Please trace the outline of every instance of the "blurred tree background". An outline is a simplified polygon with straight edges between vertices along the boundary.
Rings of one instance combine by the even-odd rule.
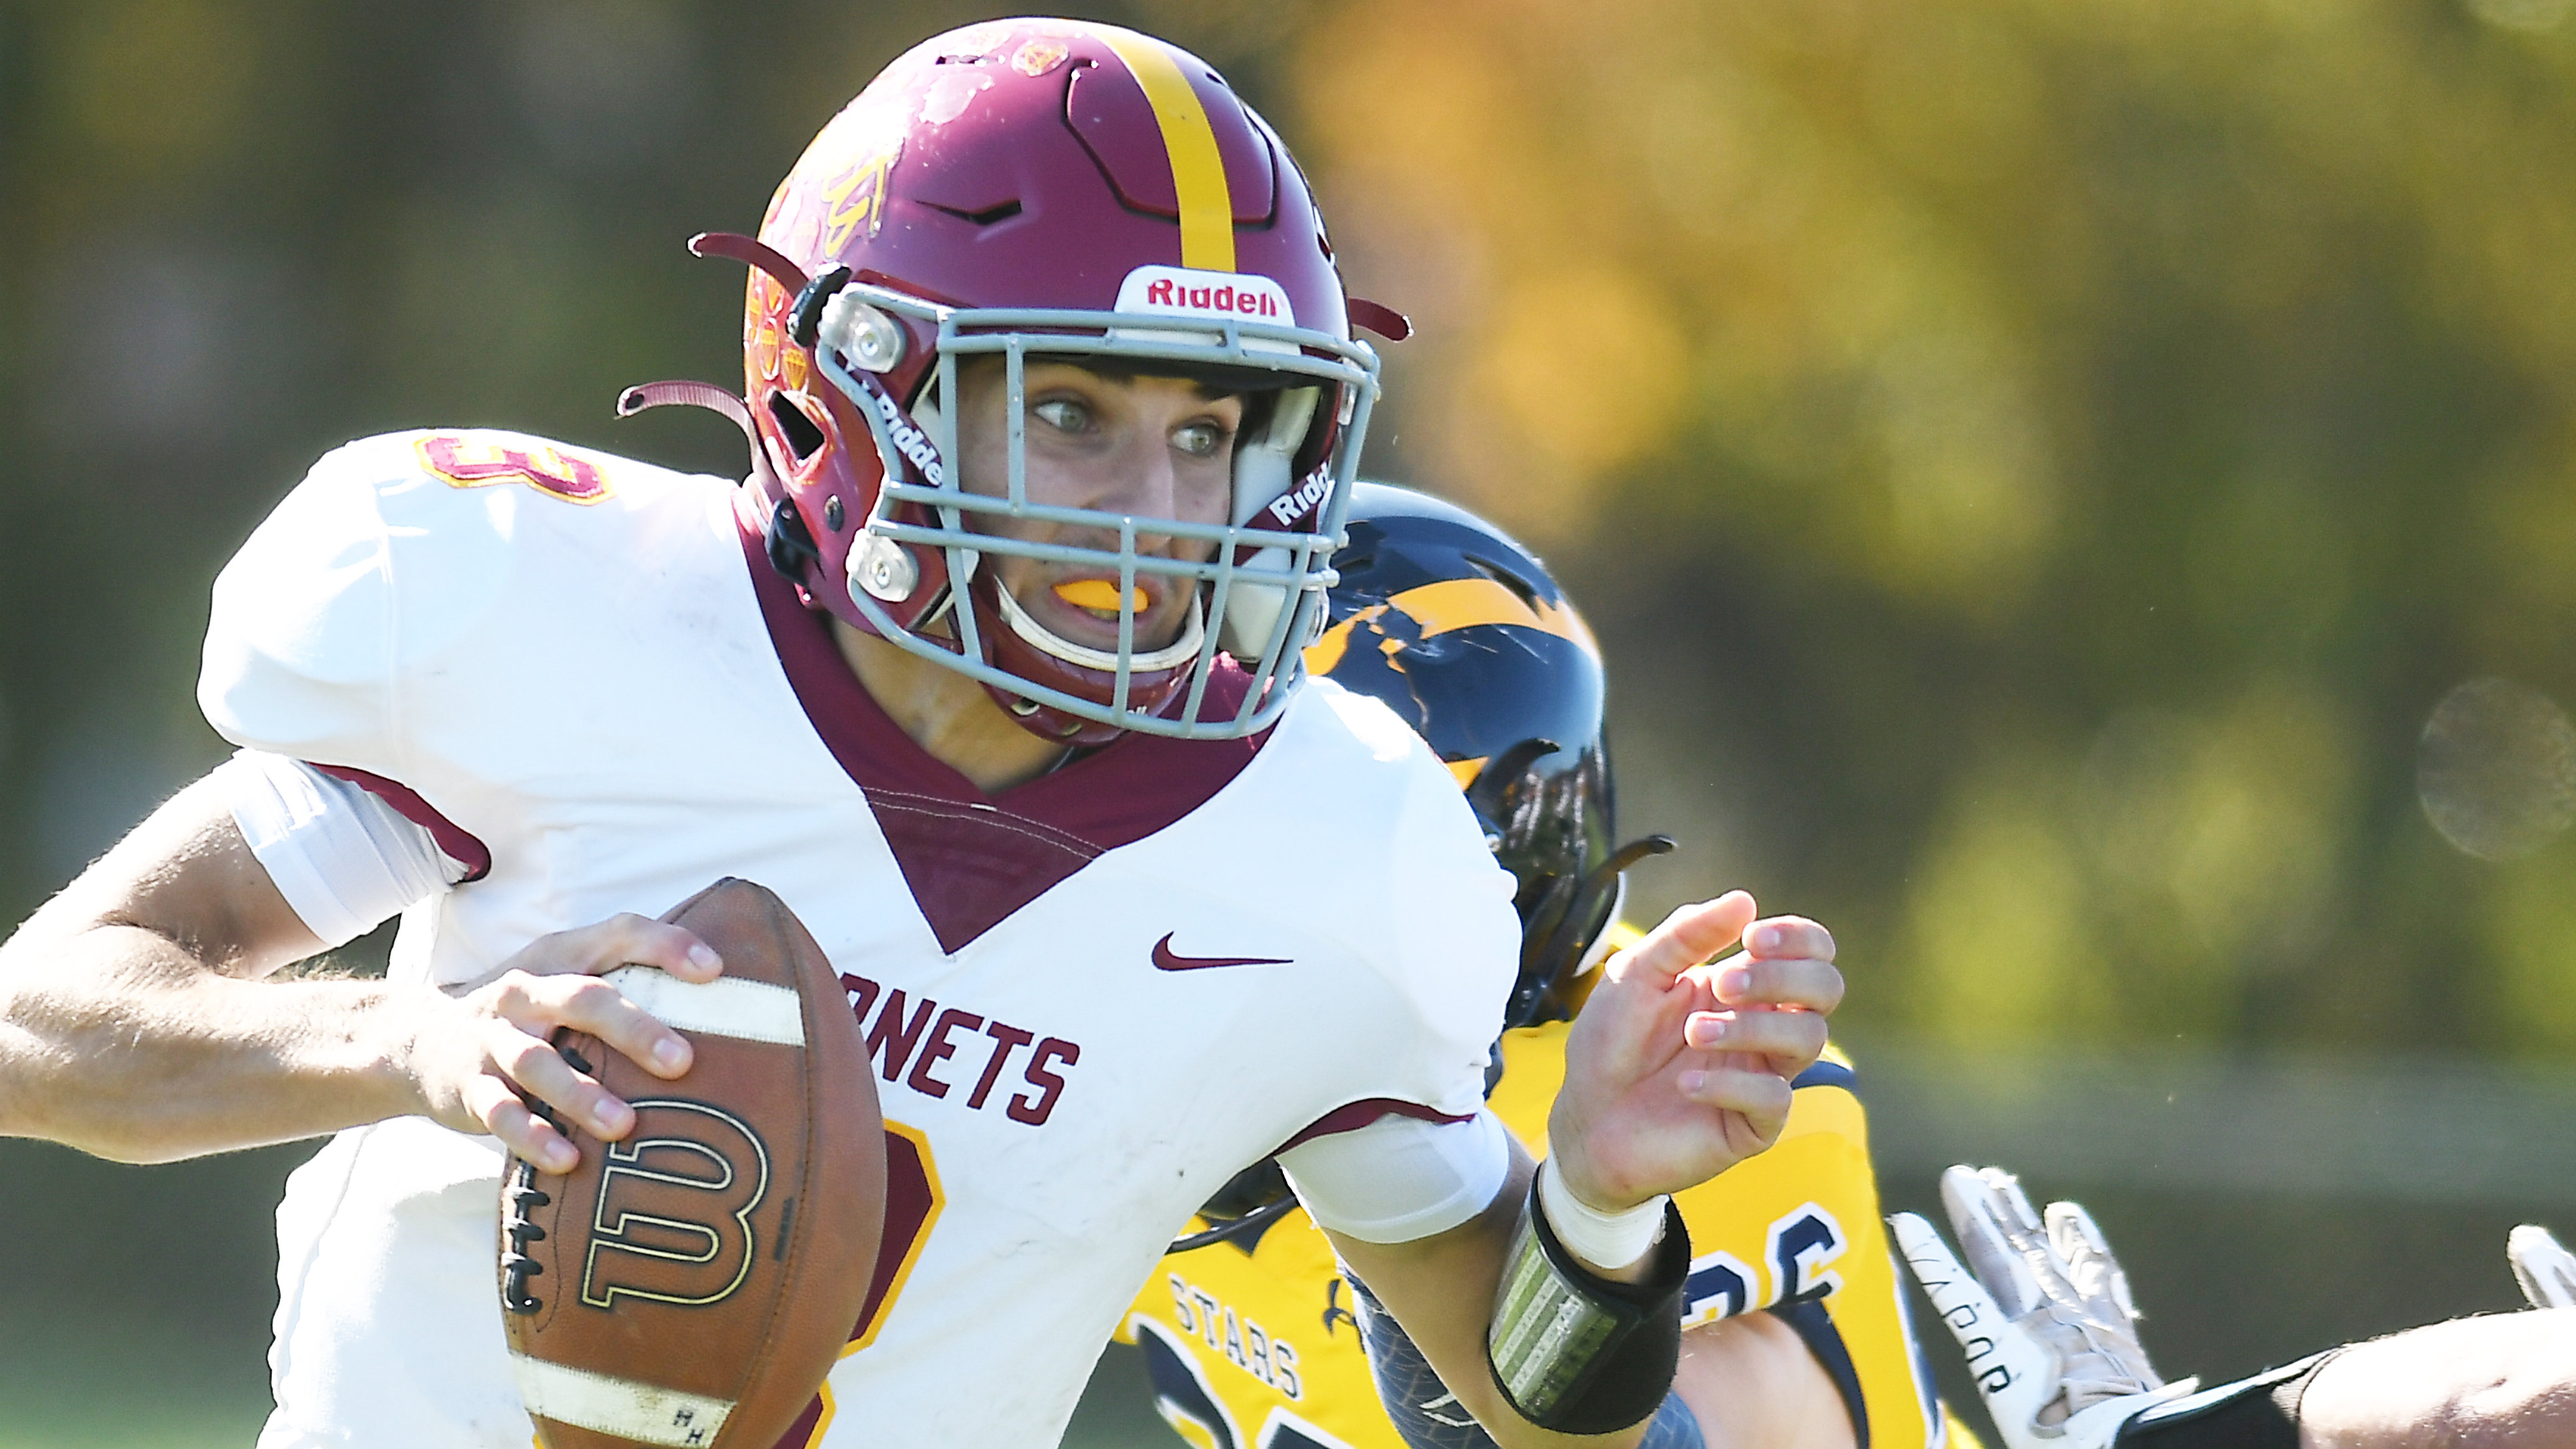
[[[1892,1198],[1920,1204],[1946,1152],[1990,1149],[2049,1189],[2081,1189],[2131,1257],[2171,1371],[2234,1372],[2340,1337],[2512,1300],[2498,1249],[2517,1213],[2576,1228],[2576,1170],[2490,1183],[2478,1164],[2554,1152],[2478,1103],[2556,1101],[2576,1058],[2576,734],[2557,704],[2576,683],[2576,0],[1134,0],[1080,12],[1153,30],[1204,53],[1283,128],[1322,192],[1353,290],[1411,313],[1368,466],[1491,511],[1552,558],[1611,654],[1627,828],[1679,834],[1687,853],[1639,872],[1648,908],[1732,883],[1835,926],[1853,984],[1843,1029],[1905,1092],[1876,1098]],[[738,471],[731,430],[694,416],[611,420],[617,388],[655,376],[738,377],[739,271],[680,251],[693,230],[748,229],[805,138],[888,57],[923,34],[995,12],[952,2],[421,0],[0,0],[0,638],[0,912],[18,920],[170,790],[223,756],[190,694],[211,575],[310,459],[352,435],[417,424],[501,424],[714,471]],[[0,1446],[246,1443],[259,1416],[274,1184],[303,1148],[146,1170],[0,1144]],[[2335,1112],[2397,1167],[2274,1180],[2218,1163],[2196,1131],[2258,1098],[2305,1122]],[[2086,1110],[2184,1113],[2193,1093],[2070,1089],[2172,1074],[2232,1084],[2153,1152],[2048,1161],[2101,1138]],[[2346,1084],[2475,1082],[2425,1123]],[[2017,1100],[2065,1108],[2062,1122],[1976,1134]],[[1942,1093],[1982,1063],[2021,1063],[2018,1088]],[[2442,1133],[2471,1150],[2442,1172],[2403,1170]],[[1104,1444],[1156,1433],[1103,1409],[1081,1431]],[[2281,1061],[2327,1087],[2262,1095]]]

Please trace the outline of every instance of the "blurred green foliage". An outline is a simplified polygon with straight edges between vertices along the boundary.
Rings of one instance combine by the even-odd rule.
[[[2448,690],[2496,674],[2567,699],[2575,606],[2576,32],[2555,0],[2189,4],[2000,0],[1351,6],[1304,41],[1294,114],[1344,228],[1354,281],[1418,312],[1426,340],[1400,352],[1392,446],[1376,456],[1513,520],[1554,553],[1603,625],[1629,751],[1628,815],[1698,846],[1652,880],[1661,899],[1729,879],[1835,924],[1854,972],[1851,1021],[1989,1048],[2055,1039],[2430,1048],[2565,1060],[2576,1047],[2576,858],[2563,846],[2493,865],[2447,847],[2416,808],[2416,737]]]
[[[1354,290],[1411,312],[1370,468],[1489,508],[1557,561],[1611,652],[1628,827],[1679,833],[1687,853],[1640,873],[1649,906],[1738,882],[1840,933],[1856,1028],[1993,1052],[2050,1040],[2576,1057],[2576,848],[2529,830],[2496,862],[2451,847],[2418,808],[2418,736],[2453,687],[2489,675],[2576,700],[2576,29],[2569,0],[1217,0],[1138,0],[1083,11],[1159,31],[1210,56],[1285,130],[1321,189]],[[749,227],[807,135],[902,45],[990,10],[958,3],[668,0],[94,0],[0,8],[0,778],[0,914],[21,917],[167,791],[222,756],[189,692],[211,574],[309,460],[348,436],[413,424],[501,424],[726,472],[737,444],[708,419],[610,420],[618,387],[654,376],[736,377],[740,275],[680,252],[693,230]],[[100,1224],[83,1204],[172,1190],[258,1204],[266,1183],[139,1173],[109,1189],[41,1151],[9,1151],[11,1224]],[[238,1359],[256,1343],[265,1264],[89,1281],[195,1313]],[[0,1327],[41,1321],[28,1289],[6,1288]]]

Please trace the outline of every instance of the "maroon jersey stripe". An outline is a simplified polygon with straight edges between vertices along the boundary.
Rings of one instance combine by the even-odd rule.
[[[826,616],[808,606],[797,587],[770,567],[759,534],[738,508],[745,561],[778,659],[816,734],[865,796],[916,901],[945,952],[954,953],[1107,850],[1142,840],[1200,807],[1246,767],[1269,737],[1190,741],[1130,733],[1043,776],[992,795],[922,749],[887,716],[849,668],[833,639]],[[1228,664],[1212,679],[1203,713],[1233,713],[1247,688],[1246,675]]]
[[[468,871],[460,883],[479,880],[489,873],[493,859],[489,848],[478,838],[452,822],[411,789],[393,780],[353,767],[306,762],[318,772],[362,787],[409,821],[427,831],[441,851]]]

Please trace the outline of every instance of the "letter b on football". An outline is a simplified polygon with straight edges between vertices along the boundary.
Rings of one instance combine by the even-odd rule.
[[[744,1121],[716,1107],[680,1099],[635,1101],[636,1127],[624,1141],[608,1144],[581,1284],[583,1302],[607,1309],[622,1295],[681,1306],[719,1303],[740,1288],[759,1252],[749,1218],[769,1188],[769,1153]]]

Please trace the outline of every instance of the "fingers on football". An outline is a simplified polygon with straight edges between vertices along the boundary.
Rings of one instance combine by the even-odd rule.
[[[628,964],[650,965],[692,982],[710,981],[722,971],[719,955],[688,930],[626,912],[591,925],[555,933],[533,943],[511,964],[532,974],[600,974]]]
[[[634,1117],[633,1110],[606,1090],[594,1077],[578,1069],[546,1041],[498,1023],[492,1028],[494,1061],[523,1094],[539,1100],[569,1121],[605,1140],[616,1140],[632,1129]]]
[[[1735,890],[1713,900],[1680,906],[1623,955],[1623,974],[1644,971],[1665,983],[1738,943],[1757,912],[1752,896]]]
[[[2576,1258],[2544,1227],[2527,1224],[2515,1227],[2509,1235],[2508,1250],[2510,1264],[2527,1300],[2536,1308],[2576,1308]]]
[[[569,1171],[577,1156],[564,1135],[529,1106],[530,1099],[604,1140],[619,1139],[633,1128],[634,1112],[585,1071],[575,1069],[548,1041],[558,1027],[584,1032],[664,1077],[685,1073],[691,1054],[686,1040],[633,1004],[608,983],[593,976],[538,976],[514,969],[478,995],[492,1013],[481,1025],[483,1054],[492,1070],[465,1085],[466,1110],[514,1152],[549,1172]]]
[[[607,982],[594,977],[526,977],[515,974],[503,978],[499,1013],[541,1039],[558,1026],[588,1033],[656,1075],[673,1079],[686,1073],[694,1054],[685,1038],[644,1011]]]
[[[536,1112],[497,1074],[484,1074],[466,1081],[461,1093],[464,1109],[514,1155],[549,1173],[566,1174],[578,1164],[578,1152],[568,1139]]]

